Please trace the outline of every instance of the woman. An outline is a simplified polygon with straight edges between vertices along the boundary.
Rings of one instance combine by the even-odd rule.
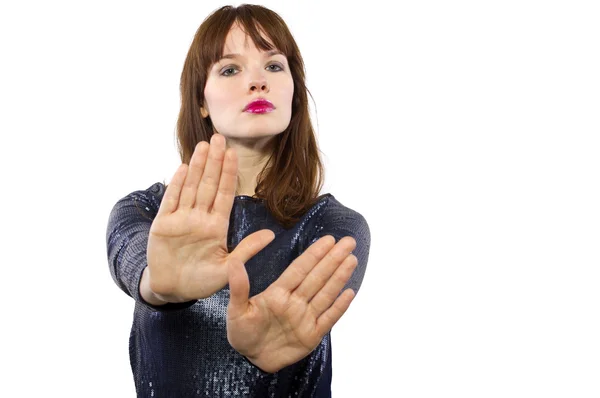
[[[117,202],[110,215],[107,230],[108,262],[113,279],[124,292],[135,299],[134,319],[130,337],[130,358],[138,397],[206,397],[330,397],[331,380],[331,351],[330,330],[348,308],[362,282],[368,259],[370,234],[367,222],[359,213],[344,206],[330,194],[318,196],[322,185],[322,167],[309,114],[303,62],[295,41],[279,15],[261,6],[244,5],[237,7],[226,6],[214,12],[199,27],[186,59],[181,79],[182,104],[178,122],[178,141],[182,162],[168,186],[158,182],[145,190],[134,191]]]

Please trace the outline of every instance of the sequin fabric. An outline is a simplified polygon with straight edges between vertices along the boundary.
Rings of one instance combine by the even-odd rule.
[[[331,396],[332,359],[331,335],[327,334],[313,352],[301,360],[275,373],[265,373],[232,348],[227,340],[226,319],[229,291],[228,285],[210,297],[185,303],[152,306],[144,301],[139,294],[139,284],[143,269],[147,266],[146,249],[151,224],[158,211],[165,189],[163,183],[155,183],[147,189],[133,192],[118,201],[110,212],[106,235],[108,263],[112,277],[119,288],[135,300],[134,316],[129,341],[130,362],[138,397],[314,397],[323,398]],[[351,288],[358,293],[367,266],[370,243],[369,225],[361,214],[344,206],[330,194],[325,194],[292,228],[284,229],[270,214],[261,200],[247,196],[236,196],[231,213],[228,236],[228,247],[231,252],[244,237],[261,229],[271,229],[275,234],[275,239],[245,264],[250,282],[250,296],[260,293],[276,280],[290,263],[321,236],[333,235],[337,241],[346,236],[353,236],[357,244],[353,253],[358,259],[358,265],[344,289]]]

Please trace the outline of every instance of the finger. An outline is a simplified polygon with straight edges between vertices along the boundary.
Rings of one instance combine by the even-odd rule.
[[[330,308],[318,318],[316,327],[318,335],[324,335],[332,329],[332,328],[348,309],[352,301],[356,295],[354,291],[349,288],[340,295],[331,308]]]
[[[207,212],[211,210],[213,205],[220,180],[221,172],[224,156],[226,143],[224,137],[218,133],[214,133],[211,139],[207,162],[198,188],[196,199],[196,203],[194,207]]]
[[[188,171],[180,198],[180,208],[190,208],[194,206],[198,189],[198,185],[202,176],[204,169],[209,148],[209,144],[204,141],[200,141],[196,146],[189,163]]]
[[[237,155],[234,149],[232,147],[226,151],[224,163],[217,194],[214,202],[213,211],[219,214],[227,220],[229,220],[234,201],[237,182]]]
[[[265,229],[253,233],[242,240],[230,254],[229,257],[233,258],[245,264],[246,263],[259,252],[265,248],[269,243],[273,241],[275,237],[275,232]]]
[[[352,275],[358,263],[357,257],[352,254],[349,254],[342,264],[324,286],[314,297],[309,303],[310,306],[313,310],[314,314],[318,317],[326,311],[334,302]]]
[[[230,300],[228,306],[228,319],[235,319],[245,314],[248,305],[249,289],[250,288],[248,276],[244,263],[234,258],[228,262],[228,272],[230,295]]]
[[[278,279],[273,283],[290,292],[297,288],[300,284],[311,271],[327,254],[335,244],[335,238],[330,235],[326,235],[315,242],[290,264]]]
[[[185,178],[187,171],[187,165],[183,163],[178,168],[169,184],[167,184],[167,188],[165,192],[156,216],[173,213],[178,207],[179,199],[181,190],[184,183]]]
[[[293,293],[297,296],[308,302],[324,287],[338,268],[344,261],[356,246],[354,238],[348,236],[341,239],[327,254],[318,264],[304,279]]]

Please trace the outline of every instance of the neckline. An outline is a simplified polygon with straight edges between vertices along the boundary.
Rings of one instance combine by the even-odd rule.
[[[234,200],[238,200],[236,199],[243,200],[260,201],[264,201],[264,199],[260,198],[253,197],[248,195],[236,195],[235,197],[234,195]],[[330,193],[326,193],[317,197],[317,200],[321,200],[327,197],[329,197],[334,196]]]
[[[236,199],[253,200],[261,200],[263,199],[253,197],[248,195],[237,195],[233,198]]]

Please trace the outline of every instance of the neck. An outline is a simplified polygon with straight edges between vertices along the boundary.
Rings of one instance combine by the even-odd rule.
[[[254,196],[256,187],[258,174],[262,171],[266,164],[271,153],[271,149],[270,145],[273,141],[273,136],[250,140],[237,139],[237,137],[227,138],[227,148],[235,148],[238,161],[238,180],[236,192],[235,196],[243,195]]]

